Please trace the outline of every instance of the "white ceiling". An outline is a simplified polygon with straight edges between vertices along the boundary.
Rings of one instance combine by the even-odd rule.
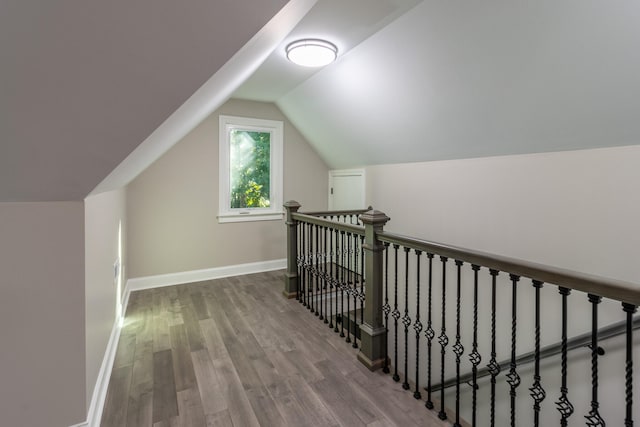
[[[78,0],[2,0],[0,8],[0,201],[81,200],[137,147],[179,111],[185,100],[197,98],[199,88],[240,51],[247,54],[246,43],[287,3],[297,5],[300,16],[314,6],[293,30],[273,43],[279,45],[256,72],[235,92],[234,97],[275,102],[333,169],[376,164],[640,144],[640,1],[606,2],[599,0],[544,0],[535,2],[439,0],[240,0],[201,1],[187,5],[168,0],[89,2]],[[298,69],[284,59],[284,45],[298,37],[327,37],[340,47],[339,61],[321,70]]]
[[[375,164],[423,161],[640,144],[640,1],[604,2],[600,0],[547,0],[534,2],[439,0],[426,0],[355,47],[335,63],[318,72],[277,99],[277,104],[333,169]]]

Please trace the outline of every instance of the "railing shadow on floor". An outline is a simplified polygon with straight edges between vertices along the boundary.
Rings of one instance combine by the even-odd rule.
[[[634,375],[633,371],[634,327],[634,315],[640,302],[640,285],[576,272],[400,235],[383,230],[389,219],[384,213],[372,210],[301,213],[297,201],[286,202],[288,255],[284,295],[297,300],[359,351],[356,357],[371,370],[382,369],[407,390],[413,388],[413,398],[422,399],[420,384],[426,384],[426,407],[459,427],[464,417],[472,425],[514,425],[524,416],[533,418],[533,426],[550,425],[550,419],[564,427],[579,408],[588,426],[604,426],[606,418],[631,426],[638,410],[633,405]],[[603,357],[600,345],[602,318],[611,323],[622,318],[618,328],[624,338],[618,359],[605,372],[615,372],[621,399],[601,398],[600,386]],[[580,369],[591,374],[576,376],[572,366],[579,361],[568,358],[571,347],[570,334],[581,335],[589,348],[590,362]],[[555,415],[543,411],[543,402],[553,386],[556,394]],[[541,366],[543,358],[549,356],[548,342],[556,343],[556,364]],[[529,382],[530,407],[519,391],[524,376]],[[489,393],[479,393],[481,378],[486,372],[490,378]],[[498,363],[498,353],[511,356],[505,361]],[[489,358],[486,368],[480,368],[481,360]],[[470,386],[470,393],[461,389],[467,382]],[[590,388],[590,396],[583,396],[585,388]],[[447,387],[455,388],[452,393],[444,393]],[[522,350],[531,350],[522,358]]]

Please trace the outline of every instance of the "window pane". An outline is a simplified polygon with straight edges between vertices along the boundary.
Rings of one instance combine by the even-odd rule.
[[[241,130],[231,130],[230,139],[230,208],[259,208],[270,207],[270,144],[271,134],[267,132],[260,132]]]

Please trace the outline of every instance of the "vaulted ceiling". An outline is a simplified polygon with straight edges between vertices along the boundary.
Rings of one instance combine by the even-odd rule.
[[[640,1],[546,0],[536,2],[437,0],[229,0],[182,3],[166,0],[84,2],[77,0],[2,0],[0,8],[0,201],[78,200],[137,155],[151,161],[184,133],[164,132],[164,148],[151,154],[143,150],[170,120],[185,122],[190,113],[176,115],[185,101],[191,102],[213,75],[224,85],[224,70],[247,45],[282,7],[299,7],[297,23],[272,39],[264,57],[256,56],[256,68],[244,67],[244,73],[231,73],[240,79],[228,94],[210,88],[209,94],[275,102],[333,169],[374,164],[434,160],[638,144],[640,140],[640,24]],[[341,48],[338,61],[321,70],[298,69],[284,59],[284,45],[297,37],[327,37]],[[132,177],[143,167],[138,161],[125,176]]]
[[[459,0],[424,0],[414,8],[351,50],[335,62],[274,101],[313,145],[332,168],[346,168],[363,165],[409,162],[542,152],[640,144],[640,1],[603,2],[599,0],[549,0],[526,2],[496,0],[472,2]]]
[[[1,0],[0,5],[0,179],[0,201],[65,200],[81,200],[150,134],[240,49],[286,4],[288,0],[229,0],[182,2],[172,0],[100,1],[68,0]]]

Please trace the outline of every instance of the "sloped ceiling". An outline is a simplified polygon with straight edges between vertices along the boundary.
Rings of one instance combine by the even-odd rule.
[[[235,0],[179,2],[173,0],[101,1],[66,0],[1,0],[0,6],[0,201],[20,201],[81,200],[135,148],[224,64],[286,4],[288,0]]]
[[[87,2],[78,0],[2,0],[0,8],[0,201],[80,200],[123,165],[186,101],[237,52],[283,7],[297,2],[299,17],[312,10],[233,96],[276,103],[333,169],[367,165],[640,144],[640,1],[544,0],[535,2],[439,0],[232,0],[191,2],[187,5],[169,0]],[[295,37],[324,36],[337,42],[342,52],[337,62],[321,70],[301,70],[284,60],[283,45]],[[123,178],[113,180],[100,191],[123,184],[142,169],[132,165]]]
[[[640,1],[603,2],[598,0],[545,0],[536,2],[439,0],[426,0],[339,58],[337,62],[325,68],[274,101],[313,145],[333,169],[367,165],[630,145],[640,143]]]

